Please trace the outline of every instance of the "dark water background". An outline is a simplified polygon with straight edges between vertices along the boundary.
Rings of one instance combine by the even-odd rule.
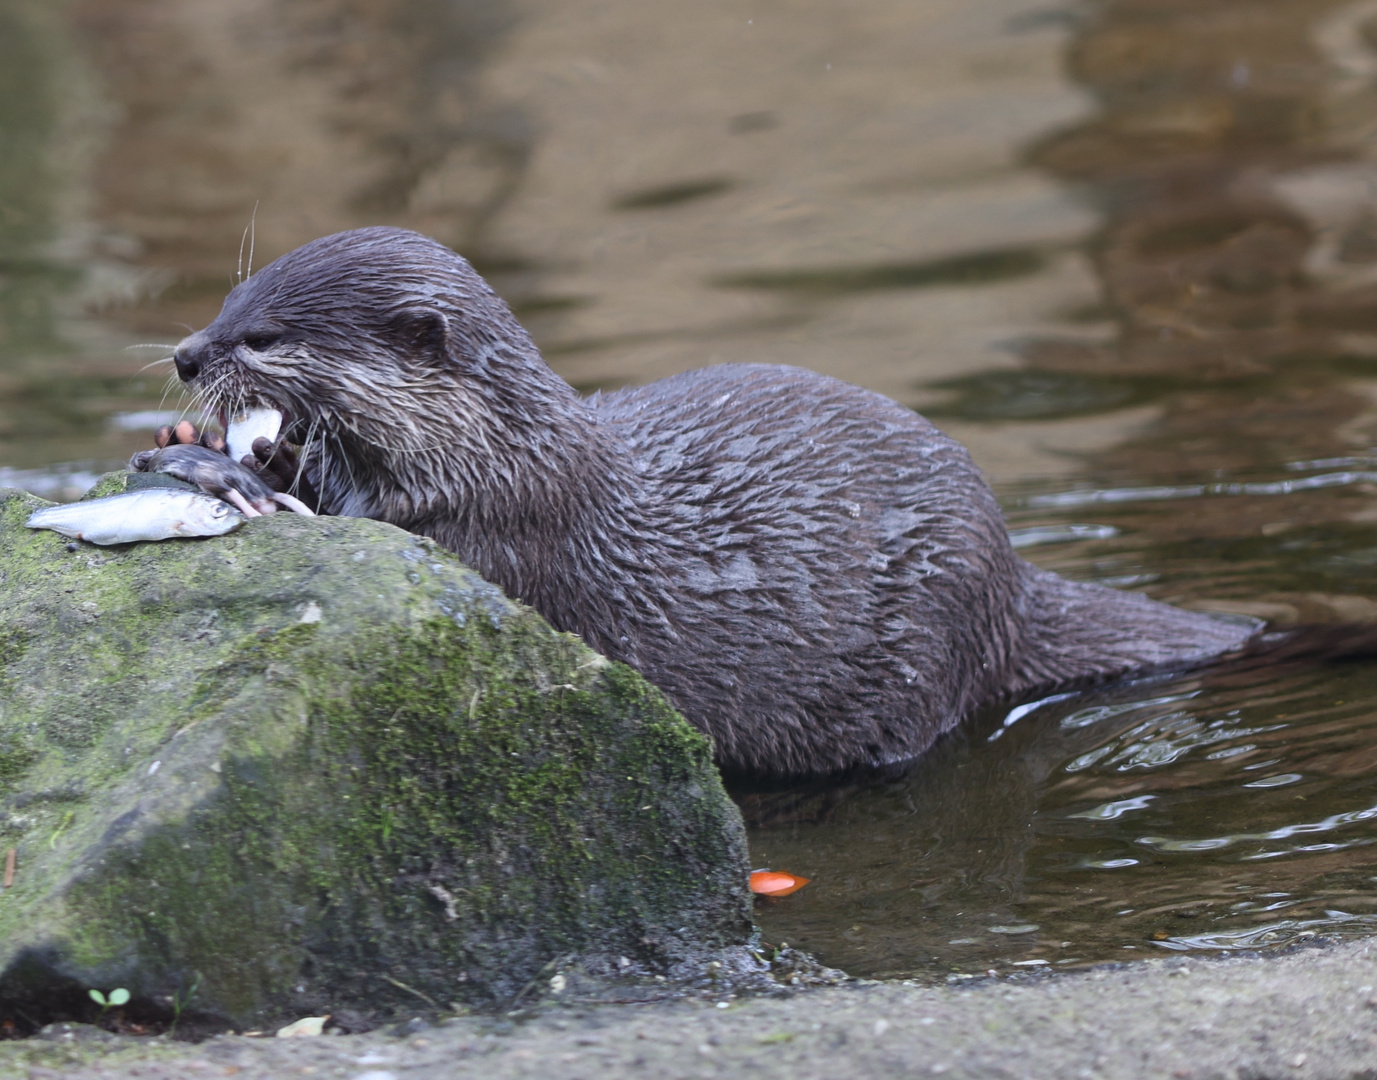
[[[1075,578],[1107,582],[1189,606],[1286,623],[1377,620],[1377,250],[1377,2],[1315,0],[888,0],[665,3],[573,0],[0,0],[0,481],[67,498],[149,441],[150,429],[182,407],[159,362],[187,329],[208,323],[251,251],[254,267],[324,232],[378,222],[420,228],[468,254],[518,310],[557,369],[579,388],[620,385],[724,360],[796,363],[868,385],[928,413],[969,445],[997,488],[1026,556]],[[757,863],[812,876],[809,888],[758,911],[765,933],[861,975],[962,974],[1194,950],[1271,949],[1310,934],[1370,933],[1377,915],[1377,665],[1355,663],[1205,673],[1114,688],[976,720],[910,770],[741,795]]]

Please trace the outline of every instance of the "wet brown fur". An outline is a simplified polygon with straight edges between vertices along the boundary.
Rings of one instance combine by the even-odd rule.
[[[964,449],[915,413],[877,394],[800,369],[722,365],[583,400],[549,368],[509,310],[463,259],[434,241],[400,229],[372,228],[325,237],[284,256],[232,290],[217,320],[178,346],[178,372],[215,408],[269,405],[284,411],[322,512],[378,518],[438,540],[489,579],[604,653],[639,668],[712,738],[723,765],[762,773],[818,772],[914,757],[978,706],[1149,669],[1190,666],[1241,645],[1248,630],[1103,587],[1067,582],[1016,557],[993,496]]]

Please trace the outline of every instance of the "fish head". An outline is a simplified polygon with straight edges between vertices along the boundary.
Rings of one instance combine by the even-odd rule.
[[[209,536],[222,535],[240,527],[247,520],[237,509],[227,502],[205,495],[199,495],[184,508],[175,532],[183,536]]]

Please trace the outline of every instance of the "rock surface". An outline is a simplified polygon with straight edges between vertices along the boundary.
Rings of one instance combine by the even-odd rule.
[[[22,526],[40,499],[0,489],[0,855],[15,849],[15,880],[0,895],[0,1001],[33,1015],[54,998],[82,1001],[87,987],[129,989],[138,1000],[170,1003],[248,1027],[322,1011],[510,1001],[554,960],[660,972],[746,940],[751,931],[744,832],[711,764],[709,745],[643,679],[550,627],[430,543],[376,521],[274,514],[225,537],[100,548]],[[115,474],[93,490],[102,495],[145,481]]]
[[[832,1080],[841,1076],[881,1080],[939,1076],[946,1080],[1147,1080],[1370,1080],[1377,1072],[1377,943],[1370,939],[1274,957],[1216,959],[1178,956],[1049,977],[981,980],[958,987],[874,983],[799,993],[786,999],[698,1000],[635,1007],[550,1002],[519,1017],[457,1018],[432,1026],[420,1021],[362,1035],[300,1039],[225,1037],[194,1045],[107,1035],[90,1027],[54,1028],[42,1038],[0,1045],[0,1080],[177,1080],[197,1076],[260,1080],[309,1075],[364,1080],[541,1080],[596,1077],[600,1080],[747,1078],[754,1080]]]

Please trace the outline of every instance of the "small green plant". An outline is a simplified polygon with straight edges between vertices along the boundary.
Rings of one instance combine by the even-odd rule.
[[[172,1024],[169,1030],[169,1034],[175,1033],[176,1028],[183,1010],[196,994],[202,977],[198,971],[191,986],[184,994],[179,993],[173,995],[168,999],[175,1015]]]
[[[87,990],[91,999],[101,1006],[101,1015],[102,1020],[109,1008],[123,1006],[131,999],[131,993],[126,988],[118,988],[111,991],[108,997],[99,990],[95,989]]]
[[[69,810],[60,822],[55,830],[50,837],[49,844],[50,848],[55,849],[59,838],[75,818],[75,811]]]

